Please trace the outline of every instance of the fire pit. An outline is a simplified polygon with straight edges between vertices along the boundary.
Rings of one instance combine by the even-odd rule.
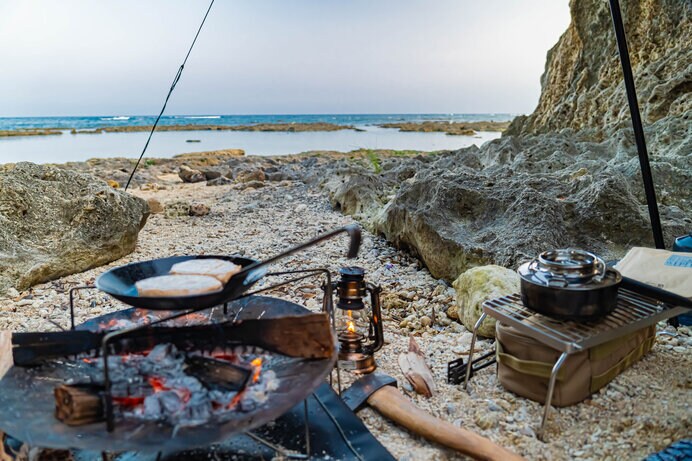
[[[261,398],[251,399],[242,407],[243,389],[238,391],[236,401],[227,411],[216,411],[206,415],[204,421],[194,420],[194,412],[182,412],[190,418],[173,421],[142,413],[143,402],[141,392],[148,392],[149,396],[168,391],[176,406],[186,398],[172,398],[176,391],[186,393],[179,385],[166,385],[165,380],[150,382],[150,389],[130,395],[119,395],[121,389],[115,376],[120,371],[112,368],[114,407],[117,415],[112,433],[107,431],[102,421],[78,426],[70,426],[58,420],[55,415],[54,389],[62,384],[85,383],[99,385],[99,367],[84,357],[51,359],[38,366],[30,367],[14,366],[0,382],[0,428],[31,445],[52,448],[74,448],[105,451],[171,452],[206,446],[222,441],[237,433],[246,432],[272,421],[309,396],[324,380],[333,368],[336,358],[334,350],[325,357],[315,359],[285,356],[274,351],[256,349],[244,340],[239,344],[232,338],[227,338],[226,344],[217,344],[213,350],[203,343],[194,340],[191,347],[185,347],[190,336],[183,335],[183,340],[170,335],[172,329],[206,328],[209,332],[220,331],[231,319],[238,325],[251,325],[258,317],[269,323],[308,318],[317,315],[294,303],[270,297],[252,296],[230,303],[226,308],[218,307],[174,319],[175,327],[166,325],[149,330],[163,330],[163,335],[145,336],[147,344],[159,343],[148,354],[159,354],[151,359],[172,360],[171,354],[181,361],[185,357],[229,361],[229,357],[241,355],[263,357],[262,370],[254,363],[251,377],[261,383],[263,374],[268,384]],[[151,320],[151,314],[137,309],[128,309],[93,319],[79,326],[74,333],[96,334],[111,325],[125,325]],[[109,360],[145,360],[143,353],[135,359],[131,355],[145,343],[140,339],[122,347],[123,354],[110,355]],[[180,352],[176,353],[166,340],[171,338]],[[233,391],[216,390],[229,396]],[[244,390],[252,392],[252,384]]]
[[[95,287],[134,307],[96,318],[75,327],[74,292],[87,286],[70,290],[71,331],[12,333],[9,346],[4,340],[8,334],[0,332],[0,364],[8,361],[12,368],[3,367],[0,382],[0,428],[27,444],[47,448],[110,451],[173,452],[208,446],[273,421],[306,398],[326,379],[337,361],[331,277],[327,269],[311,269],[267,274],[266,267],[278,260],[345,232],[350,236],[348,257],[356,257],[360,244],[360,229],[354,225],[334,230],[261,262],[234,256],[216,258],[230,260],[242,268],[214,294],[144,297],[135,286],[139,281],[168,273],[173,263],[205,256],[188,256],[138,262],[110,270],[100,276]],[[316,275],[325,277],[322,313],[313,313],[295,303],[256,294]],[[295,277],[248,294],[247,290],[263,276],[288,276]],[[306,456],[310,454],[310,438],[306,438]],[[305,428],[308,435],[307,407],[305,403]]]

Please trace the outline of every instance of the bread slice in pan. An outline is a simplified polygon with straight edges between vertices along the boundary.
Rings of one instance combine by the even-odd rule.
[[[202,259],[192,259],[182,262],[174,264],[169,272],[172,274],[197,275],[204,275],[213,277],[225,284],[234,275],[241,271],[242,267],[226,260],[210,258],[204,258]]]
[[[200,275],[166,275],[147,278],[135,283],[139,297],[163,297],[186,296],[204,294],[216,292],[221,290],[223,286],[220,281],[213,277]]]

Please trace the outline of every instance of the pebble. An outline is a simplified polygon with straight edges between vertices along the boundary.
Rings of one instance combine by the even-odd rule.
[[[420,323],[422,327],[429,327],[432,323],[432,322],[431,318],[427,316],[424,316],[420,318]]]
[[[200,203],[194,203],[190,205],[189,211],[189,215],[192,216],[198,217],[205,216],[210,213],[210,207],[204,204]]]
[[[484,413],[477,414],[475,418],[475,422],[478,427],[485,430],[489,429],[497,425],[498,419],[495,413],[489,412],[482,412]]]
[[[488,409],[491,411],[499,412],[504,410],[492,400],[488,402]]]

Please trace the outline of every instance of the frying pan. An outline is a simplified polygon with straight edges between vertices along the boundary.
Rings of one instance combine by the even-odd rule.
[[[353,224],[334,230],[263,261],[235,256],[199,255],[170,257],[132,263],[111,269],[98,277],[95,284],[98,289],[131,306],[154,310],[172,310],[204,309],[228,302],[239,297],[267,273],[267,266],[277,261],[342,233],[347,233],[350,237],[348,259],[357,256],[361,239],[361,231],[358,225]],[[163,296],[149,297],[138,296],[135,283],[146,278],[167,275],[174,264],[193,259],[210,259],[208,258],[222,259],[242,266],[242,270],[236,274],[226,283],[221,291],[196,295],[167,297]]]

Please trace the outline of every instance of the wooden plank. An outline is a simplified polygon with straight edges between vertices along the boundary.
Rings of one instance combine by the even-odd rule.
[[[148,350],[157,344],[170,343],[182,350],[196,350],[212,349],[219,346],[250,345],[258,346],[287,356],[311,359],[331,358],[336,350],[328,315],[324,313],[289,316],[276,318],[244,320],[236,323],[231,322],[180,327],[151,327],[137,329],[123,335],[126,341],[113,341],[113,353],[127,353]],[[11,355],[16,365],[27,366],[38,363],[42,360],[90,352],[100,347],[105,332],[96,333],[85,331],[68,331],[64,332],[29,333],[16,333],[11,336]]]
[[[8,331],[0,331],[0,379],[2,379],[9,369],[13,367],[14,363],[12,351],[12,333]]]

